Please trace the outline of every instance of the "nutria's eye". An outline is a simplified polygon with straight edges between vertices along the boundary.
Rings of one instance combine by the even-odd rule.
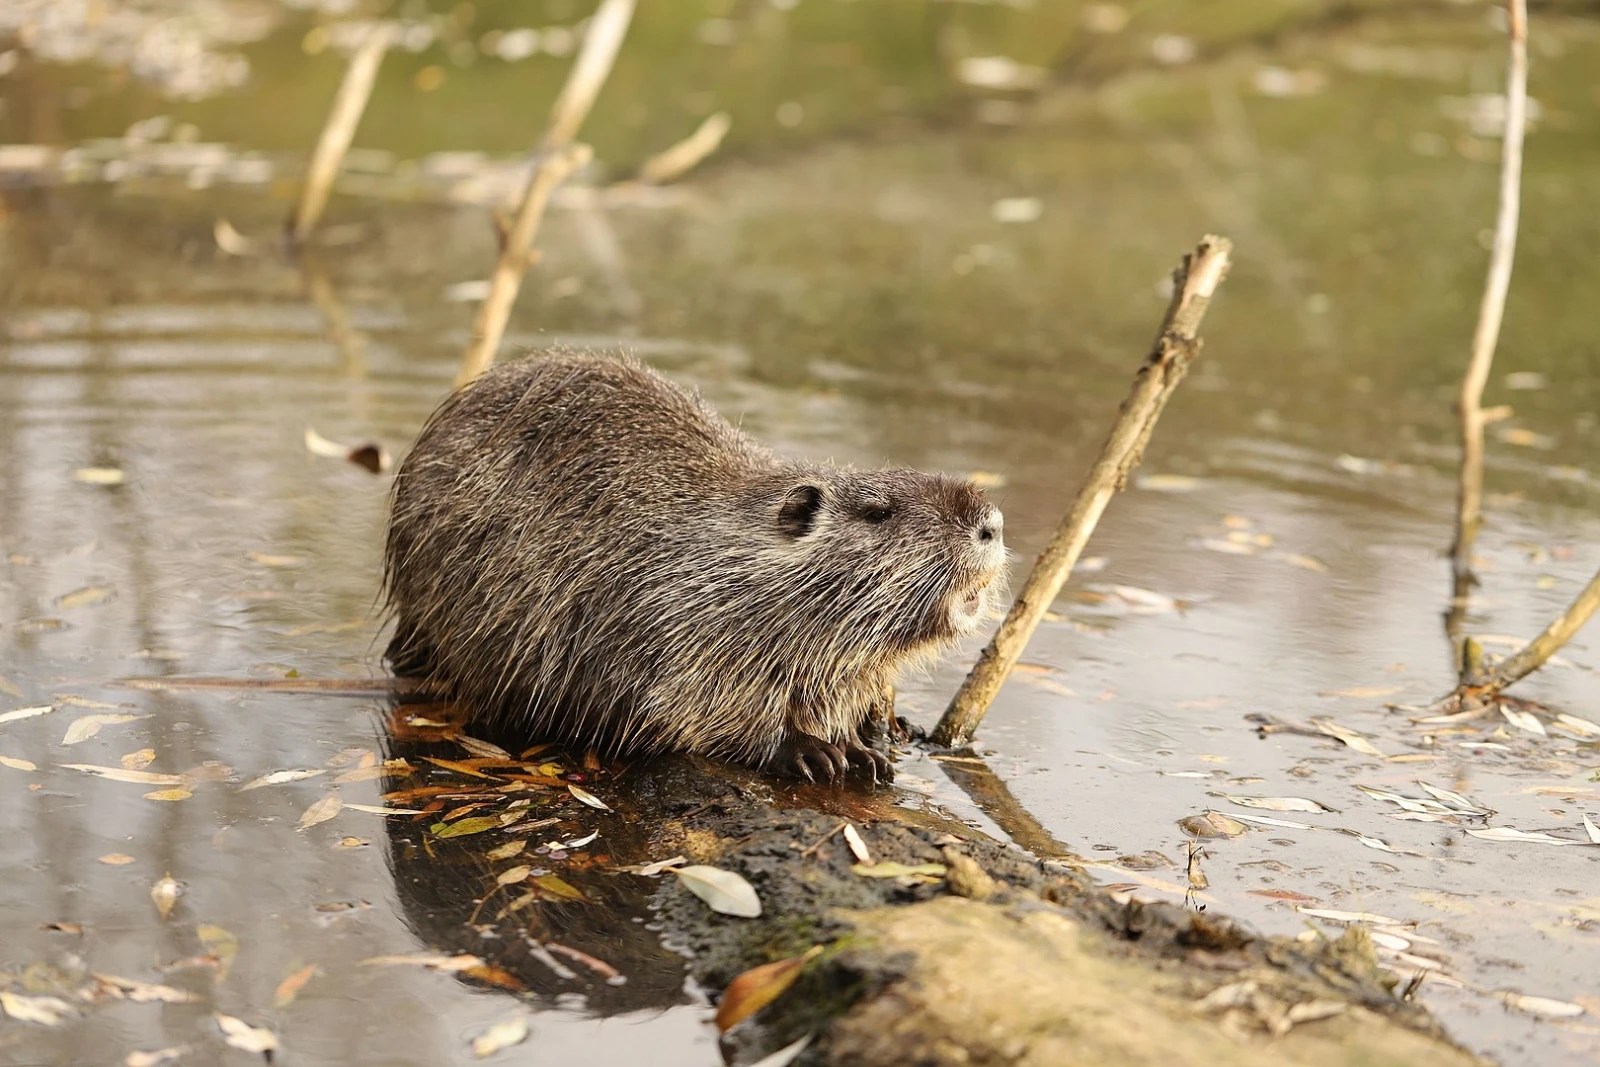
[[[811,532],[814,527],[823,502],[822,490],[815,485],[800,485],[789,490],[778,512],[778,525],[781,531],[793,538],[800,538]]]
[[[886,504],[871,504],[866,506],[862,512],[862,518],[869,523],[878,524],[886,521],[892,517],[893,513],[892,508]]]

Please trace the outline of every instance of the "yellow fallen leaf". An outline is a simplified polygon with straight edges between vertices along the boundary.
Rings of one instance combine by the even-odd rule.
[[[297,831],[302,831],[333,818],[338,814],[343,805],[342,799],[338,793],[330,792],[308,807],[302,815],[296,827]]]
[[[152,791],[143,795],[144,799],[163,802],[177,802],[191,798],[193,794],[191,790],[185,787],[175,787],[166,789]]]
[[[37,770],[37,765],[25,759],[6,756],[0,756],[0,765],[23,771],[33,771]]]
[[[126,854],[118,853],[111,853],[99,857],[98,861],[104,864],[116,866],[120,865],[124,865],[136,862],[135,857]]]
[[[70,592],[56,598],[55,604],[62,609],[70,609],[102,603],[112,598],[115,594],[115,590],[107,586],[87,586]]]
[[[147,715],[125,714],[99,714],[83,716],[74,721],[69,727],[60,743],[65,746],[77,744],[96,736],[103,727],[135,721],[151,717]]]
[[[231,931],[213,924],[200,924],[196,930],[197,936],[207,952],[218,959],[216,982],[220,983],[226,978],[237,955],[239,947],[238,939]]]
[[[84,484],[103,486],[115,486],[123,484],[125,480],[124,472],[118,468],[104,467],[83,467],[72,472],[73,479]]]
[[[305,561],[304,557],[284,554],[272,554],[253,550],[246,553],[247,558],[261,566],[272,568],[291,568],[301,566]]]
[[[170,915],[179,897],[184,892],[184,887],[168,873],[154,884],[150,892],[151,897],[162,919],[166,920]]]
[[[319,972],[317,964],[308,964],[284,978],[276,988],[274,996],[275,1007],[282,1008],[290,1004],[309,981]]]
[[[62,764],[62,768],[77,770],[116,781],[134,784],[165,786],[180,786],[188,784],[188,780],[182,775],[135,770],[119,767],[109,767],[81,764]]]
[[[142,770],[146,768],[154,761],[155,753],[153,749],[147,748],[124,755],[120,758],[119,763],[124,769],[133,770]]]

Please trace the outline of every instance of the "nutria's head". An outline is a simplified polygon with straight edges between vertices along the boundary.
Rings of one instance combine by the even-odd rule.
[[[1001,512],[974,486],[964,480],[907,469],[859,471],[787,464],[762,482],[760,508],[767,535],[786,553],[795,567],[793,588],[784,587],[793,607],[820,621],[839,651],[878,648],[889,660],[932,648],[977,630],[996,605],[1006,565]]]

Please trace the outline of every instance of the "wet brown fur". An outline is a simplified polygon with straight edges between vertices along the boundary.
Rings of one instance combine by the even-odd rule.
[[[556,352],[501,365],[445,401],[428,422],[395,478],[385,564],[385,587],[398,627],[387,654],[396,671],[443,683],[481,719],[617,751],[687,750],[763,765],[806,738],[851,745],[879,694],[906,663],[935,652],[988,612],[1004,559],[999,513],[966,481],[903,469],[861,471],[779,459],[726,422],[703,401],[630,357]]]

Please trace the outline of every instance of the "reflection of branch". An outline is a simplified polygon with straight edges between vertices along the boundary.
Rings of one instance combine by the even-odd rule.
[[[342,356],[346,373],[353,378],[363,378],[367,370],[364,355],[367,339],[365,334],[352,326],[351,317],[348,309],[334,287],[327,267],[318,256],[308,252],[299,257],[299,264],[305,281],[308,296],[325,320],[328,336]]]
[[[392,24],[378,24],[352,57],[311,160],[302,194],[288,223],[289,238],[294,245],[302,244],[316,228],[341,165],[368,102],[383,57],[392,40],[396,26]]]
[[[1078,855],[1056,838],[1019,802],[1002,779],[980,758],[963,753],[955,757],[941,758],[937,761],[951,781],[957,786],[1019,846],[1040,859],[1078,859]]]
[[[1232,245],[1226,238],[1207,236],[1174,272],[1174,294],[1151,351],[1136,374],[1131,391],[1096,462],[1072,506],[1052,536],[997,633],[985,649],[931,735],[934,743],[948,747],[968,742],[1044,614],[1066,580],[1110,500],[1138,464],[1159,416],[1201,346],[1196,334],[1214,293],[1228,271]]]
[[[1462,445],[1455,540],[1451,549],[1454,590],[1458,595],[1472,579],[1471,554],[1481,521],[1485,416],[1481,404],[1502,322],[1516,248],[1527,89],[1526,0],[1507,0],[1509,19],[1509,54],[1498,212],[1487,276],[1468,367],[1457,400]]]

